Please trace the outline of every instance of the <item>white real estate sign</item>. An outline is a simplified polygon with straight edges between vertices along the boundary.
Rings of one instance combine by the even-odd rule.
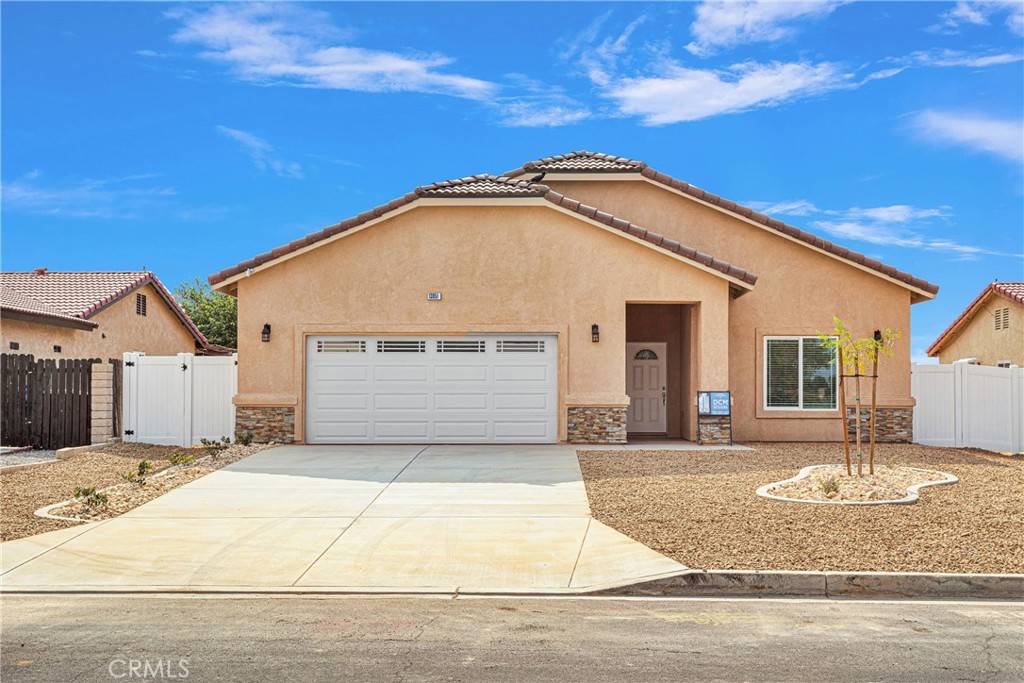
[[[306,354],[306,443],[474,443],[495,442],[518,443],[549,443],[557,441],[557,335],[493,335],[384,337],[368,336],[308,336]]]
[[[179,354],[175,356],[149,356],[136,352],[124,353],[122,407],[123,441],[184,446],[198,445],[203,438],[218,441],[225,437],[234,438],[235,410],[232,400],[237,391],[237,353],[230,356],[195,356],[191,354]]]
[[[1018,453],[1024,451],[1024,368],[1016,367],[1005,368],[957,363],[950,365],[913,365],[911,392],[916,401],[914,412],[914,441],[926,445],[957,447],[974,447],[988,450]]]

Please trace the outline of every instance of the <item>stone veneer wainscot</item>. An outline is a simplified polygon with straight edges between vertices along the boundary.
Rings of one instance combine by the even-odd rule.
[[[913,432],[913,407],[877,407],[876,412],[876,442],[907,443],[912,442]],[[861,415],[862,439],[865,443],[869,439],[870,419],[870,408],[862,408]],[[851,438],[855,435],[855,407],[847,406],[847,424]]]
[[[626,425],[627,415],[627,407],[609,407],[577,406],[568,408],[568,441],[572,443],[626,443],[627,439]]]
[[[730,445],[732,442],[732,427],[731,418],[727,416],[703,416],[698,419],[698,443],[702,445]]]
[[[295,407],[239,406],[236,411],[236,435],[252,435],[254,443],[268,443],[272,442],[289,443],[294,442],[295,426]]]

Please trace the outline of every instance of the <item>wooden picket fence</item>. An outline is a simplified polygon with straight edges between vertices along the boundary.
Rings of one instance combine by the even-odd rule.
[[[89,444],[91,440],[91,390],[92,366],[100,359],[35,359],[31,354],[0,354],[0,446],[29,446],[46,450]]]

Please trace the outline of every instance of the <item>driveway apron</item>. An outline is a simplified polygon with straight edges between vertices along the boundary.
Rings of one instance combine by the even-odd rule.
[[[295,592],[373,591],[545,593],[578,592],[680,573],[685,567],[592,519],[574,448],[566,446],[284,446],[265,450],[170,492],[118,518],[0,544],[2,591],[250,591]]]

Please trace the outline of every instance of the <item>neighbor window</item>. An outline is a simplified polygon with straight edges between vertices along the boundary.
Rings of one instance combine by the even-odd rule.
[[[837,406],[838,373],[834,351],[825,347],[817,337],[765,337],[764,376],[765,408],[769,410],[835,410]]]
[[[20,346],[19,342],[15,342],[13,341],[9,343],[9,346],[11,350],[19,350]]]
[[[136,294],[136,311],[137,315],[146,316],[147,314],[147,299],[146,295],[140,294]]]
[[[1004,360],[1002,361],[998,361],[997,363],[997,367],[1003,368],[1007,368],[1011,367],[1012,363],[1012,361],[1008,360]]]

